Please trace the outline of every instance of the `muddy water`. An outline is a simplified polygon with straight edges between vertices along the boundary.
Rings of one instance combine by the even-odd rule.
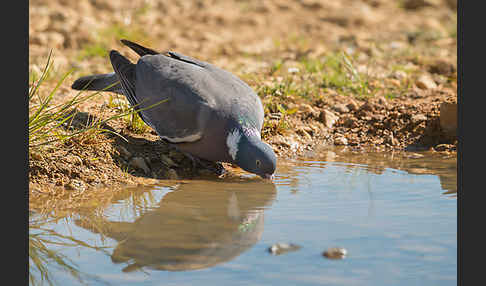
[[[30,215],[30,272],[32,281],[46,285],[47,280],[60,285],[208,285],[457,285],[457,216],[456,157],[430,153],[355,154],[334,149],[320,151],[299,160],[279,162],[275,181],[270,183],[251,176],[238,179],[201,180],[169,182],[156,187],[131,189],[105,209],[81,210],[74,216],[58,220],[34,214]],[[267,248],[278,242],[298,244],[300,249],[279,255],[271,255]],[[348,251],[344,259],[328,259],[321,254],[330,247],[342,247]],[[35,266],[34,261],[40,262],[41,268]]]

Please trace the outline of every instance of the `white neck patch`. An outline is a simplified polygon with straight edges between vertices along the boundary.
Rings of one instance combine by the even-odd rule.
[[[238,152],[238,144],[240,140],[242,135],[240,131],[238,129],[234,129],[233,131],[229,133],[227,138],[226,143],[228,147],[229,151],[228,151],[233,160],[235,160],[237,152]]]

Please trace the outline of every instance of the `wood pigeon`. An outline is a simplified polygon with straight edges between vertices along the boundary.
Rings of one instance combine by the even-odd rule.
[[[120,41],[141,56],[135,65],[114,49],[110,53],[110,59],[115,73],[85,76],[78,79],[71,85],[74,90],[103,90],[124,94],[146,124],[153,128],[160,137],[183,152],[197,158],[215,162],[227,162],[235,164],[247,171],[265,178],[272,178],[276,168],[276,156],[271,146],[261,140],[261,131],[264,119],[264,111],[260,98],[245,82],[229,72],[208,63],[174,52],[160,53],[127,40]]]

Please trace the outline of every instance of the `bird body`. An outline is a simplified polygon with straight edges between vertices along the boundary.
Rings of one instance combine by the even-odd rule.
[[[72,88],[81,89],[101,90],[110,84],[113,86],[106,90],[124,94],[135,109],[143,109],[138,113],[144,122],[156,131],[158,135],[181,150],[199,158],[211,161],[235,163],[246,170],[264,177],[272,175],[275,169],[276,157],[269,145],[261,141],[261,130],[263,126],[264,113],[261,101],[254,91],[243,81],[234,75],[211,64],[170,51],[165,55],[126,40],[121,41],[141,56],[135,65],[114,50],[110,52],[110,59],[115,72],[110,74],[83,77],[74,82]],[[163,100],[161,104],[153,105]]]

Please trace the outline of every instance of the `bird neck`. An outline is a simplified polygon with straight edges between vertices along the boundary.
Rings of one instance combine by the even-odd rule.
[[[260,132],[256,128],[242,127],[241,126],[233,129],[229,132],[226,141],[228,149],[229,154],[233,160],[236,160],[237,154],[240,149],[240,147],[249,143],[252,144],[259,144],[261,137]]]

